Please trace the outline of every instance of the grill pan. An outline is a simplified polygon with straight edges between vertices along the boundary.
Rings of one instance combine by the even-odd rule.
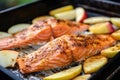
[[[0,31],[7,31],[9,27],[15,24],[22,23],[31,23],[31,20],[36,17],[42,15],[47,15],[50,10],[63,6],[71,4],[72,5],[75,7],[80,7],[78,6],[85,8],[89,17],[92,16],[113,16],[120,17],[120,12],[119,7],[120,9],[120,4],[118,3],[106,0],[63,0],[56,0],[52,1],[48,0],[38,0],[40,1],[35,1],[30,3],[16,6],[2,11],[0,11]],[[118,75],[120,70],[120,53],[113,58],[103,67],[98,71],[92,75],[92,77],[88,80],[112,80],[114,77],[114,75]],[[23,78],[11,72],[11,70],[9,69],[4,68],[0,66],[0,80],[23,80]],[[30,78],[33,80],[35,80],[35,78]]]

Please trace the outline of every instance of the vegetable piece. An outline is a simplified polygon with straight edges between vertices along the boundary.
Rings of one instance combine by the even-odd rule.
[[[120,30],[116,31],[112,33],[112,37],[116,39],[116,40],[120,40]]]
[[[6,32],[0,32],[0,38],[3,38],[7,37],[12,36],[12,35]]]
[[[112,24],[108,22],[103,22],[105,23],[99,23],[92,25],[89,29],[89,31],[95,34],[102,34],[107,33],[111,33],[115,31],[115,29],[114,29]]]
[[[98,56],[94,56],[89,58],[85,60],[83,66],[84,72],[90,74],[88,73],[93,73],[97,71],[103,66],[107,63],[107,58],[106,57],[101,55],[96,55]]]
[[[8,29],[8,33],[14,34],[15,33],[22,31],[22,30],[27,28],[31,25],[26,23],[20,23],[22,24],[17,24],[12,26]]]
[[[60,13],[53,15],[58,19],[66,19],[71,20],[75,19],[75,10],[71,10],[69,11],[68,11]]]
[[[82,66],[81,65],[77,65],[79,66],[73,67],[72,68],[59,72],[44,78],[44,80],[68,80],[73,78],[80,74],[82,70]]]
[[[87,18],[87,14],[84,8],[80,7],[79,7],[75,9],[76,11],[76,22],[83,22],[83,20]]]
[[[88,24],[92,24],[104,22],[110,21],[110,18],[108,17],[101,16],[97,17],[91,17],[84,20],[83,22]]]
[[[114,17],[113,17],[110,19],[112,23],[113,24],[119,28],[120,28],[120,18]]]
[[[19,53],[15,51],[11,50],[4,50],[0,51],[0,65],[4,67],[14,67],[15,62],[16,64],[16,60],[17,58]]]
[[[74,7],[71,5],[66,5],[68,6],[61,7],[50,11],[49,14],[53,16],[54,15],[58,13],[65,12],[66,11],[73,10]]]
[[[88,80],[91,76],[91,74],[84,74],[86,75],[81,75],[73,79],[74,80]]]
[[[33,24],[41,20],[45,20],[50,18],[54,18],[51,16],[40,16],[35,18],[32,20],[32,22]]]
[[[109,58],[113,58],[119,51],[120,53],[120,43],[112,47],[110,47],[101,51],[101,53],[104,57],[105,56]]]

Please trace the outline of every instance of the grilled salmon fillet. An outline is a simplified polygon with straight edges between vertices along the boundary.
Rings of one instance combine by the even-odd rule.
[[[49,41],[51,37],[55,37],[54,38],[61,36],[65,34],[72,34],[76,32],[74,31],[81,31],[79,32],[87,30],[89,27],[88,25],[84,24],[77,23],[70,21],[60,20],[52,19],[48,19],[48,20],[37,22],[39,23],[33,24],[28,28],[18,33],[13,36],[5,38],[0,39],[0,50],[7,49],[15,48],[20,47],[26,46],[30,44],[37,44],[42,41]]]
[[[47,23],[39,22],[39,24],[35,24],[34,26],[34,24],[29,27],[29,28],[18,33],[10,37],[8,37],[0,39],[0,50],[7,49],[9,49],[19,47],[25,46],[31,44],[36,44],[41,41],[48,40],[49,40],[49,39],[51,36],[51,28]]]
[[[100,52],[101,50],[110,46],[113,45],[114,42],[117,42],[109,35],[81,35],[77,36],[73,35],[64,35],[60,37],[55,39],[54,40],[49,42],[45,45],[41,47],[36,51],[23,57],[19,58],[18,58],[17,62],[19,66],[20,70],[23,74],[27,73],[36,72],[44,70],[46,70],[61,67],[67,66],[68,65],[72,63],[72,62],[76,62],[84,60],[86,58],[96,54]]]

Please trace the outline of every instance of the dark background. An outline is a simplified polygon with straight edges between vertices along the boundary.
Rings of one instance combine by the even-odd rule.
[[[35,1],[37,0],[0,0],[0,11],[14,6],[20,5],[31,2]]]
[[[0,0],[0,11],[14,6],[22,5],[22,4],[29,3],[29,2],[37,1],[37,0]],[[117,2],[120,3],[120,0],[107,0],[107,1],[113,1],[113,2]],[[102,1],[102,0],[101,0]],[[104,0],[103,0],[104,1]]]

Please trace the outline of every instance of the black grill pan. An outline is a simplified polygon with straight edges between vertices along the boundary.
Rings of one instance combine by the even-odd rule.
[[[7,31],[8,28],[12,25],[19,23],[30,23],[32,19],[38,16],[43,15],[47,15],[50,10],[63,6],[71,4],[72,5],[75,7],[79,7],[80,6],[86,9],[87,13],[89,17],[92,16],[111,16],[120,17],[120,4],[115,2],[113,2],[109,0],[38,0],[40,1],[35,1],[31,3],[21,5],[17,6],[4,10],[0,12],[0,31]],[[97,72],[93,74],[91,78],[88,80],[112,80],[113,78],[115,79],[114,75],[118,75],[120,70],[119,65],[120,67],[120,53],[117,55],[112,59],[101,69]],[[7,69],[4,68],[0,66],[0,80],[22,80],[22,79],[18,77]]]

